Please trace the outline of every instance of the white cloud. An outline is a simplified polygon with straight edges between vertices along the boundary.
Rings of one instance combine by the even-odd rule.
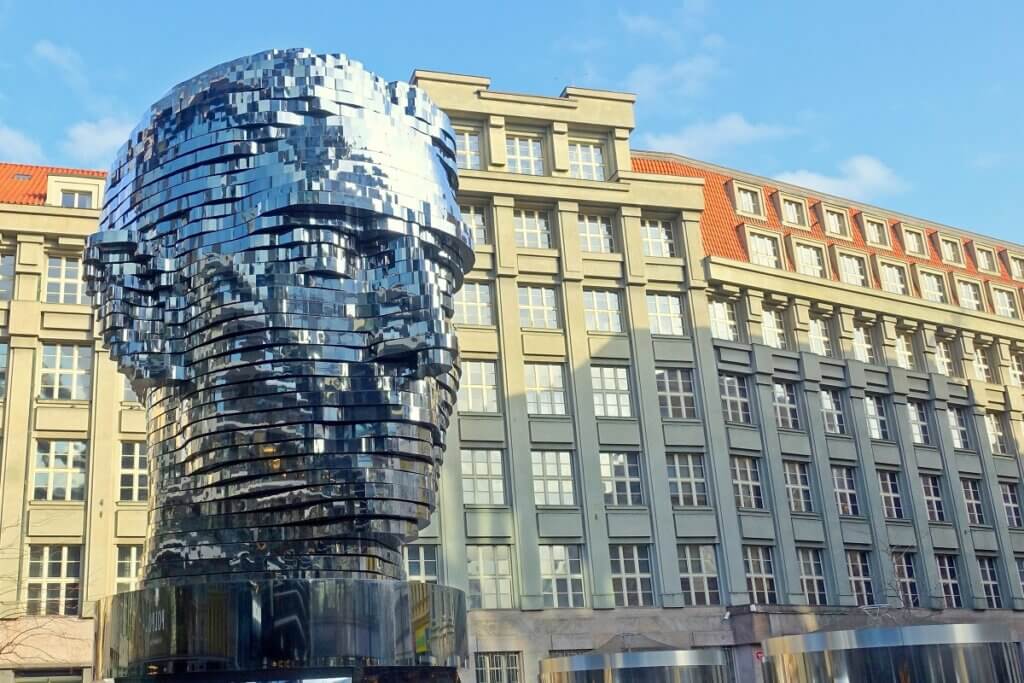
[[[713,121],[695,123],[685,127],[674,133],[658,134],[649,134],[641,137],[642,146],[652,150],[671,152],[702,159],[706,159],[726,149],[787,136],[796,133],[795,129],[773,124],[752,123],[739,113],[729,113]]]
[[[35,42],[32,51],[34,55],[48,63],[59,71],[66,82],[72,87],[81,92],[86,90],[88,86],[88,81],[82,58],[71,48],[60,46],[46,39]]]
[[[669,94],[691,96],[701,92],[711,78],[719,72],[720,68],[718,59],[709,55],[697,55],[690,58],[678,61],[667,66],[651,64],[643,64],[634,68],[626,77],[626,89],[641,98],[653,100],[660,95]]]
[[[618,14],[619,21],[625,31],[642,36],[651,36],[667,40],[674,41],[680,39],[680,34],[673,26],[673,22],[667,21],[645,14],[633,14],[620,10]]]
[[[61,146],[64,153],[79,163],[105,168],[109,165],[120,146],[125,143],[133,127],[132,123],[127,120],[105,117],[94,121],[82,121],[74,124],[68,128]]]
[[[40,145],[23,133],[0,123],[0,160],[16,163],[41,163],[45,160],[45,156]]]
[[[895,171],[875,157],[862,154],[848,158],[839,164],[839,173],[835,175],[827,175],[807,170],[800,170],[782,173],[775,176],[778,180],[835,195],[867,201],[874,197],[899,193],[908,189],[908,183],[897,175]]]

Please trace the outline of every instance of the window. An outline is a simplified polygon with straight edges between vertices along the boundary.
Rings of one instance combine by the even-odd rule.
[[[584,606],[584,591],[581,549],[579,545],[539,545],[543,602],[546,608],[578,608]]]
[[[763,217],[763,207],[760,190],[755,188],[750,187],[736,186],[736,192],[737,212],[759,217]]]
[[[45,343],[42,350],[40,378],[40,399],[55,400],[88,400],[91,395],[92,347],[83,345],[53,344]]]
[[[591,366],[592,390],[596,417],[631,417],[631,395],[627,367],[597,366]]]
[[[46,277],[46,295],[45,302],[50,303],[77,304],[89,304],[88,298],[85,293],[85,287],[82,277],[81,261],[78,257],[49,256]]]
[[[803,243],[796,243],[794,248],[797,272],[801,274],[819,278],[824,278],[827,274],[824,252],[821,247]]]
[[[914,400],[908,400],[907,404],[909,413],[912,438],[913,442],[918,445],[932,445],[930,423],[927,405],[924,401]]]
[[[455,296],[455,311],[454,322],[458,324],[493,326],[492,290],[489,283],[465,282],[462,288]]]
[[[614,595],[617,607],[641,607],[654,605],[653,579],[651,567],[649,546],[636,544],[611,544],[610,549],[610,561]]]
[[[1024,517],[1022,514],[1018,490],[1018,484],[1014,482],[1000,482],[1000,489],[1007,520],[1009,528],[1019,528],[1024,527]]]
[[[617,506],[639,506],[644,504],[639,453],[604,452],[600,454],[600,470],[603,486],[605,504]]]
[[[758,459],[744,456],[730,456],[734,496],[737,507],[747,509],[764,509],[764,505]]]
[[[719,381],[723,411],[727,422],[752,424],[752,417],[746,377],[727,373],[719,373]]]
[[[660,413],[663,418],[672,418],[693,419],[697,417],[696,402],[692,373],[690,369],[664,367],[655,369],[656,386],[658,394]]]
[[[534,175],[544,175],[544,161],[542,149],[542,142],[540,137],[521,133],[511,133],[506,136],[506,162],[509,172],[514,173]]]
[[[709,502],[703,458],[701,454],[670,453],[666,455],[668,481],[672,505],[679,507],[690,507],[707,506]]]
[[[821,550],[814,548],[805,548],[797,548],[797,556],[800,568],[800,584],[808,605],[827,605],[827,595]]]
[[[987,607],[993,609],[998,609],[1002,607],[1000,584],[996,561],[995,557],[985,556],[978,556],[977,558],[983,591],[985,598]]]
[[[88,209],[92,208],[92,193],[83,191],[62,190],[61,195],[61,207],[66,208],[77,208]]]
[[[87,452],[87,444],[83,441],[58,441],[41,439],[37,441],[36,455],[34,463],[33,500],[62,501],[81,501],[85,500]]]
[[[929,254],[924,234],[921,230],[908,228],[904,226],[902,230],[905,250],[910,255],[927,258]]]
[[[747,237],[747,243],[750,261],[755,264],[771,268],[782,268],[781,253],[778,237],[767,235],[762,233],[748,232]]]
[[[478,170],[481,168],[481,155],[480,134],[478,129],[472,128],[455,127],[455,134],[457,165],[459,169]]]
[[[6,394],[6,386],[9,352],[9,346],[7,342],[0,342],[0,402],[4,401]]]
[[[571,455],[569,451],[531,451],[532,472],[535,506],[570,506],[575,505],[574,489],[574,480]]]
[[[612,332],[617,333],[622,331],[622,314],[620,306],[619,294],[615,291],[605,290],[589,290],[585,289],[583,293],[586,327],[588,331]]]
[[[643,254],[649,257],[677,257],[677,253],[672,222],[664,220],[646,219],[641,219],[640,224],[642,238]]]
[[[569,141],[568,149],[571,177],[575,178],[600,181],[605,180],[605,167],[603,147],[599,142],[577,141]]]
[[[921,475],[921,479],[928,518],[932,522],[944,522],[946,519],[940,477],[936,475],[926,475]]]
[[[888,417],[888,412],[885,398],[881,396],[866,394],[864,403],[867,419],[870,437],[875,440],[890,440],[891,436],[889,428]]]
[[[525,285],[519,285],[518,290],[518,296],[521,327],[526,328],[558,329],[561,324],[555,289],[548,287]]]
[[[438,583],[439,579],[438,566],[438,546],[427,544],[403,545],[403,553],[405,562],[407,579],[411,581],[417,581],[425,583]]]
[[[841,391],[833,389],[822,389],[820,395],[822,406],[822,416],[824,424],[825,432],[829,434],[842,435],[847,433],[845,418],[843,408],[843,401]]]
[[[948,304],[949,301],[944,277],[939,274],[928,272],[919,272],[919,279],[922,295],[926,300],[937,303]]]
[[[763,308],[762,327],[762,337],[765,345],[777,349],[784,350],[789,347],[786,328],[784,311],[776,308]]]
[[[714,545],[678,544],[677,549],[681,589],[684,605],[691,606],[716,605],[720,604],[720,592],[715,550]]]
[[[526,363],[525,368],[525,386],[527,397],[527,410],[530,415],[566,415],[565,396],[562,366],[553,364],[540,364]]]
[[[126,402],[141,403],[140,398],[132,386],[131,382],[128,377],[124,376],[123,377],[122,396],[122,400]]]
[[[15,263],[14,254],[8,253],[0,254],[0,300],[10,300],[13,298],[15,275]]]
[[[967,409],[963,407],[949,405],[947,411],[947,416],[952,438],[954,448],[967,450],[971,448],[971,444],[969,422],[969,414]]]
[[[780,429],[797,430],[801,429],[799,407],[797,398],[796,385],[790,382],[773,382],[773,401],[777,425]]]
[[[974,525],[985,525],[986,521],[984,512],[984,508],[981,490],[981,483],[979,479],[962,477],[961,481],[967,512],[969,524]]]
[[[989,351],[986,347],[976,346],[974,352],[973,363],[976,379],[991,383],[995,383],[995,376],[989,358]]]
[[[781,201],[782,211],[782,219],[785,224],[800,227],[807,227],[807,217],[805,205],[803,201],[783,197]]]
[[[897,265],[883,262],[879,266],[879,270],[882,288],[887,292],[899,295],[908,295],[909,289],[907,274],[905,268],[901,265]]]
[[[879,482],[883,512],[886,519],[904,519],[904,512],[900,493],[899,474],[894,471],[883,470],[878,472]]]
[[[650,334],[681,336],[685,333],[683,320],[682,301],[680,295],[655,293],[648,293],[646,297],[649,320]]]
[[[1011,276],[1015,279],[1020,280],[1024,280],[1024,257],[1008,255]]]
[[[868,552],[857,550],[846,550],[847,568],[852,592],[859,606],[875,605]]]
[[[947,238],[939,236],[940,251],[943,261],[947,263],[959,266],[964,266],[964,261],[961,244],[958,239]]]
[[[993,301],[996,314],[1005,317],[1015,319],[1020,319],[1015,293],[1009,290],[992,288]]]
[[[962,601],[958,579],[956,556],[945,554],[936,554],[936,561],[940,585],[942,589],[945,606],[948,608],[962,608]]]
[[[491,234],[488,226],[487,209],[484,207],[476,205],[460,205],[460,211],[464,222],[470,227],[473,238],[473,243],[475,247],[491,244]]]
[[[142,564],[143,545],[139,544],[133,544],[129,545],[119,544],[117,548],[116,579],[116,593],[134,590],[137,585]]]
[[[833,348],[831,330],[828,319],[818,316],[812,315],[809,319],[809,324],[808,339],[811,352],[822,356],[829,357],[833,357]]]
[[[467,550],[468,567],[467,569],[469,589],[468,604],[469,609],[511,609],[514,603],[511,552],[510,545],[468,545]]]
[[[915,571],[915,554],[907,552],[893,552],[892,558],[894,577],[898,585],[901,607],[918,607],[920,603]]]
[[[848,239],[850,238],[850,234],[847,213],[843,211],[825,208],[824,211],[824,231],[828,234]]]
[[[867,269],[866,262],[863,257],[850,254],[840,253],[837,259],[838,263],[840,280],[847,284],[864,287],[868,286]]]
[[[492,361],[476,361],[466,360],[461,363],[462,374],[459,386],[457,405],[459,412],[498,413],[498,406],[496,376],[496,363]]]
[[[41,545],[31,544],[29,548],[28,568],[26,586],[26,611],[29,616],[52,615],[77,616],[79,612],[81,569],[81,545]]]
[[[999,274],[995,252],[991,249],[987,247],[983,247],[974,243],[974,249],[978,268],[989,273]]]
[[[959,302],[961,307],[969,310],[978,311],[983,310],[982,294],[980,286],[976,283],[962,280],[957,280],[957,286]]]
[[[866,240],[869,244],[888,248],[890,243],[886,224],[882,221],[866,217],[864,217],[864,231]]]
[[[732,301],[714,298],[709,300],[709,306],[710,326],[712,337],[729,341],[739,341],[739,333],[735,305]]]
[[[935,349],[936,359],[939,371],[948,377],[955,377],[959,376],[956,367],[952,343],[950,340],[937,340]]]
[[[832,476],[837,507],[840,515],[845,516],[860,516],[858,497],[854,468],[842,466],[832,466]]]
[[[1024,558],[1016,558],[1015,561],[1017,569],[1018,579],[1021,585],[1022,590],[1024,590]]]
[[[476,652],[475,659],[476,683],[519,683],[524,680],[520,662],[520,652]]]
[[[752,604],[777,604],[777,599],[773,565],[772,548],[768,546],[743,545],[744,563],[749,598]]]
[[[917,369],[917,364],[914,337],[914,333],[910,332],[896,332],[895,337],[895,353],[898,366],[909,371],[913,371]]]
[[[139,502],[148,500],[148,465],[146,443],[142,441],[122,441],[121,446],[119,496],[119,500],[123,502]]]
[[[551,234],[548,213],[542,210],[522,209],[516,209],[513,213],[514,230],[516,245],[521,248],[551,248]]]
[[[853,339],[852,346],[855,359],[865,363],[872,364],[876,363],[878,357],[875,349],[874,338],[874,329],[872,325],[860,322],[855,322],[853,326]]]
[[[814,511],[812,501],[810,482],[809,464],[802,461],[784,460],[785,486],[790,509],[792,512],[805,513],[810,513]]]
[[[502,450],[461,449],[461,476],[464,505],[486,505],[501,506],[506,504],[505,489],[505,477],[503,461],[503,454]]]
[[[1010,384],[1016,387],[1020,387],[1024,386],[1024,353],[1011,353],[1009,374]]]
[[[581,251],[595,253],[611,253],[613,249],[613,240],[611,222],[609,218],[602,216],[579,214],[578,219],[578,227]]]

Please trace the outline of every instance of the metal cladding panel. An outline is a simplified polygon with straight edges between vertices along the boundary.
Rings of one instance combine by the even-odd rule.
[[[384,81],[348,58],[296,49],[263,52],[218,66],[175,87],[149,110],[111,167],[99,229],[88,241],[85,272],[104,343],[146,404],[151,501],[144,581],[147,586],[244,579],[397,578],[403,576],[401,546],[427,524],[436,502],[438,472],[458,387],[457,343],[450,320],[453,296],[473,262],[471,234],[458,213],[455,141],[446,117],[423,92],[405,83]]]

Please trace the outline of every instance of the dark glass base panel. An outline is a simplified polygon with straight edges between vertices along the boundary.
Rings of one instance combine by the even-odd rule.
[[[242,581],[173,586],[155,586],[108,597],[98,603],[95,677],[127,682],[144,681],[306,681],[319,680],[388,683],[412,681],[457,681],[455,670],[468,656],[464,593],[450,587],[413,582],[342,579],[283,579],[260,582]]]

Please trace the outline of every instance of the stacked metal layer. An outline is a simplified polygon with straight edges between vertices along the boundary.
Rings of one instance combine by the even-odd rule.
[[[89,241],[86,275],[105,345],[147,405],[151,493],[145,577],[148,586],[235,578],[401,578],[401,544],[414,538],[435,507],[438,469],[458,384],[457,345],[450,322],[453,295],[472,264],[471,238],[456,206],[455,146],[447,118],[422,92],[404,83],[387,83],[344,56],[286,50],[265,52],[223,64],[179,85],[155,104],[120,152],[109,177],[99,232]]]

